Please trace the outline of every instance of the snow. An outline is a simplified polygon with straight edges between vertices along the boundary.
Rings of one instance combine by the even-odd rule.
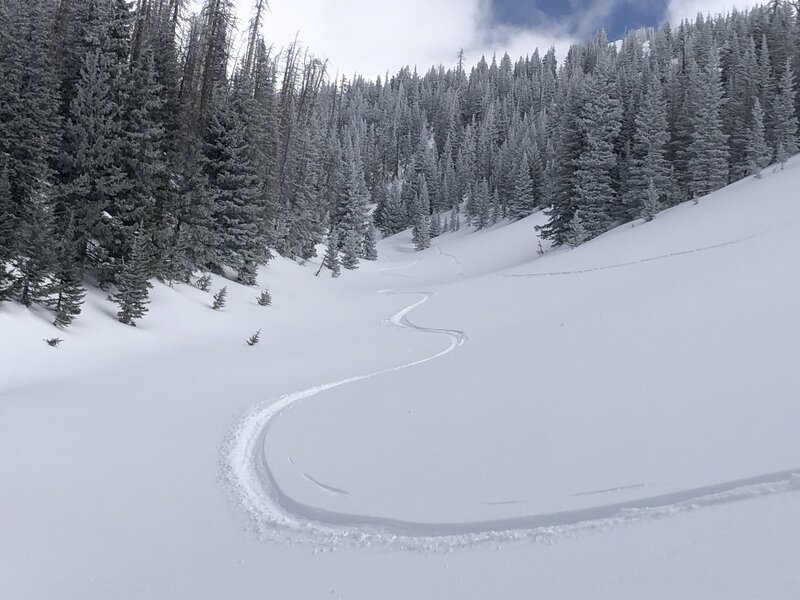
[[[660,214],[654,222],[625,225],[575,250],[549,250],[539,257],[535,228],[544,215],[478,232],[466,229],[436,238],[432,249],[414,254],[407,232],[380,242],[381,260],[339,278],[315,277],[318,260],[301,266],[279,257],[259,277],[273,296],[273,307],[257,306],[258,291],[215,278],[210,291],[228,285],[228,304],[222,311],[211,311],[211,295],[187,286],[155,286],[150,314],[135,329],[119,325],[104,294],[91,292],[83,317],[65,333],[53,328],[44,312],[0,304],[0,597],[7,598],[444,598],[592,597],[597,598],[788,598],[800,596],[800,484],[799,389],[800,322],[797,318],[800,159],[785,167]],[[249,348],[244,341],[260,327],[262,344]],[[55,335],[65,340],[57,350],[41,341]]]

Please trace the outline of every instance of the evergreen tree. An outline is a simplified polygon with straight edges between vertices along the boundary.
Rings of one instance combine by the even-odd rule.
[[[774,115],[776,124],[775,139],[775,154],[777,162],[783,167],[788,158],[797,153],[798,149],[797,137],[798,133],[798,121],[795,111],[795,83],[794,74],[790,63],[787,59],[780,79],[774,105]]]
[[[528,153],[524,151],[517,161],[512,176],[513,181],[511,189],[511,196],[508,208],[508,215],[511,220],[518,220],[528,216],[533,213],[536,202],[534,196],[534,187],[530,172]]]
[[[227,292],[227,286],[223,286],[217,293],[213,295],[213,299],[212,310],[220,310],[226,306]]]
[[[264,289],[257,298],[257,302],[259,305],[264,307],[271,306],[272,302],[271,294],[268,289]]]
[[[752,126],[748,129],[747,146],[747,175],[754,175],[759,179],[761,176],[761,171],[771,163],[772,156],[772,152],[765,140],[764,115],[758,98],[755,98],[752,115]]]
[[[123,265],[117,286],[117,292],[112,296],[112,300],[121,306],[117,316],[121,323],[133,326],[148,312],[149,296],[149,291],[152,287],[149,281],[150,273],[148,264],[150,255],[146,250],[144,237],[140,231],[135,240],[130,259]]]
[[[67,225],[56,248],[56,270],[51,292],[57,296],[49,301],[55,312],[55,319],[54,323],[57,327],[66,328],[80,315],[86,292],[76,256],[77,252],[75,245],[74,218],[70,217]]]
[[[440,212],[437,209],[432,216],[430,222],[430,232],[429,234],[431,238],[435,238],[442,234],[443,228],[442,221]]]
[[[364,260],[371,261],[375,261],[378,259],[378,255],[375,232],[375,229],[372,223],[368,223],[366,229],[361,256]]]
[[[691,195],[695,200],[723,187],[728,184],[728,158],[727,137],[723,132],[721,117],[721,109],[724,103],[723,89],[720,78],[718,57],[716,49],[712,49],[708,64],[698,72],[694,87],[694,110],[692,118],[693,129],[690,146],[690,162],[689,166]]]
[[[645,199],[642,205],[641,214],[641,218],[648,222],[654,220],[659,208],[659,192],[653,180],[651,180],[649,185],[647,197]]]
[[[474,208],[474,215],[472,219],[472,224],[480,230],[490,225],[491,217],[491,200],[488,183],[486,179],[482,179],[479,183],[475,184],[472,193]]]
[[[421,251],[430,247],[429,198],[427,185],[423,177],[421,180],[420,191],[415,197],[413,204],[413,215],[412,240],[417,251]]]
[[[580,215],[580,210],[576,210],[570,223],[565,242],[572,248],[576,248],[586,242],[590,237],[584,225],[583,220]]]
[[[581,213],[584,228],[590,239],[606,231],[611,225],[617,199],[617,192],[614,186],[613,174],[617,163],[614,146],[621,127],[622,114],[619,101],[615,94],[605,50],[600,50],[594,73],[586,78],[585,103],[580,113],[579,126],[586,145],[576,161],[576,204]],[[571,221],[571,234],[574,240]]]
[[[336,229],[332,228],[329,233],[326,253],[322,264],[330,270],[332,279],[340,276],[341,272],[341,265],[339,257],[339,247],[338,234]]]
[[[656,71],[651,74],[641,107],[635,119],[636,130],[633,140],[633,169],[628,178],[625,202],[630,215],[635,216],[650,199],[651,188],[655,189],[657,201],[670,203],[670,192],[672,187],[670,167],[667,157],[667,145],[669,141],[669,134],[667,118],[667,108],[660,79],[660,73]]]
[[[251,159],[245,123],[233,101],[222,91],[217,91],[209,110],[207,127],[203,147],[202,164],[211,211],[211,219],[213,224],[212,257],[218,268],[227,266],[238,271],[240,281],[246,285],[254,285],[256,276],[256,266],[266,260],[266,245],[261,236],[258,222],[257,199],[260,193],[258,173]]]

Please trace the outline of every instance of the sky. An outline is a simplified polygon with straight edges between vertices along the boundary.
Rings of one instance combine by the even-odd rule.
[[[400,0],[271,0],[264,29],[265,38],[276,47],[283,47],[296,37],[316,56],[329,59],[329,72],[347,76],[357,73],[370,77],[394,72],[406,65],[425,71],[432,65],[454,66],[458,50],[463,49],[470,65],[484,55],[509,53],[513,59],[532,53],[537,46],[543,51],[553,45],[562,57],[571,43],[587,39],[600,29],[605,29],[612,40],[621,38],[626,30],[643,26],[655,26],[666,20],[677,22],[701,12],[724,12],[734,6],[744,8],[752,0]],[[238,0],[240,29],[244,30],[251,15],[254,0]],[[241,39],[235,47],[240,52]]]

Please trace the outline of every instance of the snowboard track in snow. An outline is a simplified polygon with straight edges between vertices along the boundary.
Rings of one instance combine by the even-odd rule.
[[[401,365],[320,385],[286,395],[256,407],[243,417],[223,448],[222,473],[234,496],[253,519],[261,537],[269,540],[311,544],[318,551],[333,549],[341,545],[382,546],[397,549],[440,552],[478,544],[526,540],[550,542],[626,524],[666,517],[700,509],[779,493],[800,492],[800,468],[766,474],[644,498],[574,510],[470,522],[417,522],[359,514],[338,512],[300,502],[288,495],[278,484],[265,453],[265,441],[271,425],[278,417],[302,401],[332,389],[427,363],[449,354],[468,340],[463,331],[422,327],[408,320],[408,314],[434,296],[432,292],[399,292],[384,290],[378,293],[422,295],[422,299],[401,310],[386,321],[392,326],[448,337],[450,342],[447,348],[431,356]],[[311,481],[333,493],[343,494],[347,492]]]

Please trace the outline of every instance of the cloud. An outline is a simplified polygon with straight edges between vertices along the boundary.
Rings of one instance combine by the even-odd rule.
[[[741,10],[751,7],[755,2],[748,0],[670,0],[667,10],[667,19],[672,23],[678,23],[684,19],[694,19],[698,13],[715,15],[718,14],[725,14],[735,7]]]
[[[397,70],[406,65],[425,71],[434,65],[454,66],[459,49],[464,49],[468,62],[475,63],[483,53],[489,58],[493,52],[502,55],[506,50],[513,58],[532,53],[537,46],[543,51],[554,45],[564,53],[574,37],[574,28],[542,19],[542,24],[532,27],[498,26],[492,22],[489,0],[404,0],[398,3],[372,0],[272,0],[264,29],[265,38],[277,47],[284,47],[297,36],[301,43],[317,56],[328,58],[331,71],[349,75],[357,73],[370,77]],[[239,0],[240,29],[244,29],[252,13],[253,0]],[[598,5],[617,0],[597,0]]]

